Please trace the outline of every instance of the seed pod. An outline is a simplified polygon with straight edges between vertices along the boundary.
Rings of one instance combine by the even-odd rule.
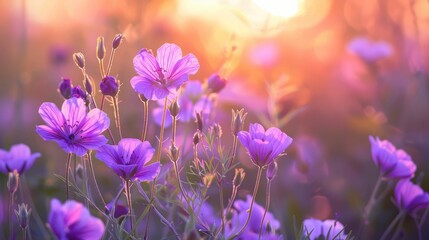
[[[120,33],[118,34],[116,34],[112,42],[112,47],[113,49],[117,49],[120,45],[122,42],[124,38],[124,35]]]
[[[97,58],[101,61],[105,57],[106,49],[104,43],[104,38],[102,37],[98,37],[97,39],[97,43],[96,50]]]
[[[85,59],[83,53],[79,52],[78,53],[74,53],[73,55],[73,59],[75,63],[80,69],[84,69],[85,67]]]

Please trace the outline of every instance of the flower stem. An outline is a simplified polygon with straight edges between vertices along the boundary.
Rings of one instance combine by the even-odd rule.
[[[130,233],[132,236],[133,230],[134,221],[133,216],[133,211],[131,195],[131,185],[130,180],[125,180],[125,192],[129,208],[130,214]]]
[[[393,221],[390,224],[380,239],[381,240],[385,240],[390,232],[392,231],[395,226],[397,222],[403,218],[404,215],[405,217],[405,211],[400,211]]]
[[[115,115],[114,113],[116,125],[117,126],[120,138],[120,139],[124,138],[122,136],[121,124],[120,122],[119,107],[118,100],[116,96],[111,98],[113,98],[114,108]]]
[[[89,188],[88,181],[87,169],[87,165],[85,160],[83,156],[82,158],[83,172],[83,185],[82,183],[83,192],[87,195],[89,199],[91,199],[90,194],[91,196],[90,192],[91,192]],[[86,208],[90,208],[89,207],[88,199],[86,197],[84,200]],[[77,170],[73,171],[76,172],[76,171]]]
[[[219,193],[221,213],[221,226],[217,231],[215,235],[215,238],[217,238],[219,233],[222,231],[224,232],[225,224],[225,211],[223,198],[224,198],[223,194],[223,190],[222,177],[219,177],[219,179],[217,181],[219,189]]]
[[[65,173],[66,177],[65,175],[66,181],[66,200],[70,199],[69,198],[69,173],[70,163],[72,155],[72,153],[69,153],[68,156],[66,164],[66,171]]]
[[[271,184],[271,180],[269,180],[267,181],[266,204],[264,212],[261,223],[259,231],[259,240],[261,239],[263,227],[264,225],[264,221],[265,217],[270,205],[270,194]]]
[[[172,145],[175,145],[176,136],[177,126],[177,117],[175,116],[173,116],[172,119]]]
[[[258,191],[259,186],[262,172],[262,167],[258,166],[258,170],[256,182],[253,193],[249,211],[247,219],[245,223],[239,231],[230,238],[229,238],[230,240],[234,239],[244,231],[250,220],[256,195]]]
[[[100,106],[100,110],[103,110],[105,99],[105,95],[102,95],[101,103]]]
[[[382,182],[382,179],[381,174],[378,178],[374,188],[371,194],[369,202],[367,204],[364,209],[364,224],[367,225],[369,224],[369,220],[371,212],[374,206],[379,199],[376,198],[377,192],[378,192]]]
[[[100,58],[98,62],[99,62],[100,73],[102,78],[104,78],[106,76],[104,68],[103,60],[101,59]]]
[[[106,203],[102,195],[100,190],[96,179],[95,174],[94,168],[92,162],[91,154],[88,154],[88,159],[89,165],[91,172],[92,178],[93,176],[94,183],[100,198],[102,200],[103,204],[103,206],[106,206]]]
[[[189,208],[189,201],[187,196],[184,191],[180,180],[178,168],[177,163],[177,161],[173,161],[173,163],[175,171],[177,181],[178,185],[178,186],[185,201],[187,202]]]
[[[143,101],[143,109],[144,115],[143,124],[143,128],[142,132],[141,141],[145,141],[146,137],[148,124],[149,110],[149,106],[148,101]]]
[[[238,137],[236,136],[234,136],[233,141],[233,146],[232,155],[230,161],[228,165],[228,170],[231,166],[233,161],[234,161],[236,154],[237,147],[238,141]]]
[[[157,148],[156,162],[160,162],[162,149],[163,140],[164,130],[167,107],[167,104],[168,98],[165,98],[163,113],[162,118],[161,128],[160,130],[159,143],[158,150]]]
[[[109,59],[108,65],[106,73],[106,76],[109,75],[113,62],[115,51],[115,49],[112,49]]]
[[[14,199],[15,192],[10,192],[10,196],[9,209],[9,229],[10,239],[13,240],[14,238],[13,232],[14,228],[13,229],[14,224],[13,223],[13,214],[12,216],[13,211]]]

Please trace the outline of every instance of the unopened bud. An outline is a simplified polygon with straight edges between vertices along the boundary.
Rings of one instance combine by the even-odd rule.
[[[223,131],[222,133],[222,129],[219,123],[215,123],[212,127],[212,131],[214,136],[220,139],[222,135]]]
[[[240,186],[243,181],[245,177],[245,173],[243,168],[239,168],[237,169],[237,167],[235,170],[235,174],[233,180],[233,186],[238,187]]]
[[[84,170],[82,165],[80,164],[78,164],[75,171],[76,171],[76,176],[80,178],[80,179],[84,179]]]
[[[178,149],[173,143],[170,147],[170,152],[171,160],[175,162],[179,159],[180,151],[179,147]]]
[[[244,109],[240,109],[242,110],[232,110],[232,118],[231,127],[233,135],[236,136],[238,135],[238,132],[242,130],[243,124],[246,117],[247,113],[244,112]]]
[[[268,180],[272,180],[276,175],[278,169],[278,165],[276,161],[273,161],[272,163],[268,165],[267,169],[266,176]]]
[[[17,215],[18,222],[21,228],[25,230],[29,225],[30,217],[31,213],[31,209],[29,209],[27,204],[26,204],[23,203],[18,205],[18,210],[19,211],[15,210],[16,217]]]
[[[226,83],[226,79],[220,77],[220,75],[215,73],[210,76],[207,81],[207,90],[211,93],[217,93],[219,92],[225,87]]]
[[[85,78],[85,89],[88,94],[92,95],[93,91],[93,82],[89,75],[86,75]]]
[[[116,34],[112,42],[112,47],[113,49],[117,49],[120,45],[122,42],[124,38],[124,35],[120,33],[118,34]]]
[[[104,58],[106,51],[106,49],[104,43],[104,38],[102,37],[98,37],[97,40],[96,52],[97,56],[98,59],[101,60]]]
[[[202,112],[197,112],[196,115],[196,119],[197,129],[201,132],[203,132],[203,121]]]
[[[81,98],[86,101],[87,97],[85,91],[80,88],[82,87],[78,86],[76,86],[72,88],[71,98],[72,97]]]
[[[81,69],[85,68],[85,60],[84,55],[80,52],[76,53],[73,54],[73,59],[76,65]]]
[[[173,117],[177,117],[180,111],[180,107],[178,103],[177,98],[176,98],[171,104],[169,108],[170,114]]]
[[[72,87],[71,80],[66,78],[63,78],[60,83],[58,87],[58,91],[61,95],[63,97],[66,99],[69,99],[71,97],[72,91]]]
[[[197,132],[196,132],[193,137],[193,144],[196,145],[199,143],[200,139],[199,133]]]
[[[17,170],[12,171],[14,172],[9,172],[8,176],[7,187],[9,192],[11,193],[15,193],[17,191],[19,184],[19,174]]]
[[[119,85],[117,79],[112,76],[107,76],[103,78],[100,84],[100,89],[103,95],[106,95],[114,97],[116,96],[119,90]]]
[[[109,202],[105,207],[105,213],[112,216],[117,219],[123,217],[125,217],[129,212],[129,208],[124,205],[120,203],[116,203],[115,206],[113,201],[111,202]],[[114,213],[112,213],[113,209],[114,207]]]

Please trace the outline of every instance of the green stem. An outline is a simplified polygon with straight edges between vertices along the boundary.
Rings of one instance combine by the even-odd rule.
[[[261,239],[263,227],[264,225],[264,221],[265,217],[270,205],[270,194],[271,184],[271,180],[269,180],[267,181],[266,204],[264,212],[261,223],[259,231],[259,240]]]
[[[92,159],[90,154],[88,154],[88,160],[89,164],[92,177],[94,181],[95,186],[97,190],[99,196],[103,203],[103,206],[106,206],[106,203],[102,195],[96,179],[95,174],[94,168],[92,163]]]
[[[262,171],[262,167],[258,166],[258,170],[256,182],[253,193],[249,211],[247,219],[245,223],[239,231],[230,238],[228,239],[230,240],[234,239],[238,236],[244,231],[248,224],[250,220],[253,208],[254,203],[258,190],[260,182]]]

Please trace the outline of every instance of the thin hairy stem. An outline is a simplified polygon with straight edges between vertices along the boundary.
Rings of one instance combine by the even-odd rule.
[[[105,99],[105,95],[102,95],[101,103],[100,106],[100,110],[103,110]]]
[[[416,226],[418,234],[418,240],[423,240],[422,232],[420,226],[419,227],[419,223],[417,219],[418,218],[414,218],[414,222]]]
[[[91,200],[90,193],[91,192],[88,183],[87,169],[87,165],[85,160],[82,156],[82,160],[83,172],[83,180],[82,178],[83,184],[82,182],[83,193],[87,195]],[[85,204],[86,208],[89,208],[89,204],[87,199],[84,199]],[[76,171],[77,170],[73,171],[76,172]]]
[[[101,76],[103,79],[106,75],[104,68],[103,59],[99,59],[99,67]]]
[[[144,101],[143,104],[144,119],[143,120],[143,128],[141,137],[141,141],[145,141],[147,133],[148,124],[149,110],[149,106],[148,101]]]
[[[14,239],[13,232],[14,228],[12,227],[14,226],[13,221],[13,214],[12,216],[13,211],[14,199],[15,192],[13,191],[11,192],[10,192],[9,209],[9,230],[10,238],[11,240]]]
[[[111,132],[110,128],[107,129],[109,136],[109,137],[113,145],[116,145],[112,132]]]
[[[160,162],[162,150],[163,138],[164,133],[165,121],[167,109],[167,104],[168,98],[165,98],[164,106],[163,111],[161,126],[159,140],[159,145],[157,151],[156,158],[156,162]]]
[[[69,153],[68,156],[66,166],[65,179],[66,177],[66,200],[70,199],[69,198],[69,173],[70,163],[72,155],[72,153]]]
[[[426,219],[429,214],[429,208],[426,208],[422,217],[420,220],[418,227],[420,229],[422,228],[424,223],[425,223]]]
[[[371,194],[369,202],[367,204],[364,209],[364,223],[365,225],[369,224],[369,220],[371,212],[378,199],[377,198],[377,192],[378,192],[382,182],[382,178],[381,174],[378,178],[374,188]]]
[[[174,146],[175,144],[176,137],[177,127],[177,118],[178,117],[174,116],[172,118],[172,139],[171,141]]]
[[[219,233],[222,231],[224,232],[225,226],[225,218],[224,205],[223,186],[222,181],[222,177],[219,178],[217,182],[218,183],[219,191],[219,198],[221,210],[221,226],[217,231],[215,235],[215,238],[217,238]]]
[[[130,180],[124,180],[125,182],[125,193],[127,200],[129,208],[130,216],[130,232],[132,235],[133,231],[134,221],[133,215],[133,211],[131,195],[131,185]]]
[[[120,139],[124,138],[122,137],[122,133],[120,119],[119,110],[119,106],[117,97],[113,97],[112,96],[114,105],[114,109],[115,115],[114,113],[116,125],[117,126],[120,138]]]
[[[258,190],[260,182],[262,171],[262,167],[259,167],[258,165],[258,170],[256,182],[253,193],[249,211],[248,212],[248,216],[245,223],[239,231],[230,238],[228,239],[232,240],[233,239],[242,233],[247,226],[250,220],[253,208],[254,203]]]
[[[173,161],[174,168],[175,172],[178,185],[178,186],[185,201],[187,202],[189,208],[190,201],[189,203],[188,197],[185,193],[182,186],[180,179],[179,172],[177,164],[177,161]]]
[[[381,240],[385,240],[389,234],[394,228],[397,222],[401,220],[405,215],[405,211],[400,211],[393,221],[392,221],[388,227],[385,231],[380,239]]]
[[[270,194],[271,184],[271,180],[269,180],[267,181],[266,196],[266,203],[264,213],[262,218],[260,227],[259,232],[259,240],[261,239],[263,227],[264,227],[264,222],[266,215],[267,212],[270,206]]]
[[[398,224],[394,233],[391,239],[397,239],[398,234],[399,234],[401,229],[402,229],[405,218],[405,213],[400,219],[399,224]]]
[[[88,154],[88,160],[91,173],[92,177],[94,181],[95,186],[99,196],[103,203],[103,206],[106,206],[106,203],[102,195],[96,179],[95,174],[94,168],[92,162],[91,154]]]
[[[109,59],[108,65],[106,73],[106,76],[110,74],[108,73],[110,73],[113,62],[114,56],[116,50],[114,49],[112,49]]]
[[[228,169],[230,168],[235,158],[236,154],[237,147],[238,141],[238,137],[236,136],[234,136],[233,141],[233,146],[232,155],[228,165]]]

